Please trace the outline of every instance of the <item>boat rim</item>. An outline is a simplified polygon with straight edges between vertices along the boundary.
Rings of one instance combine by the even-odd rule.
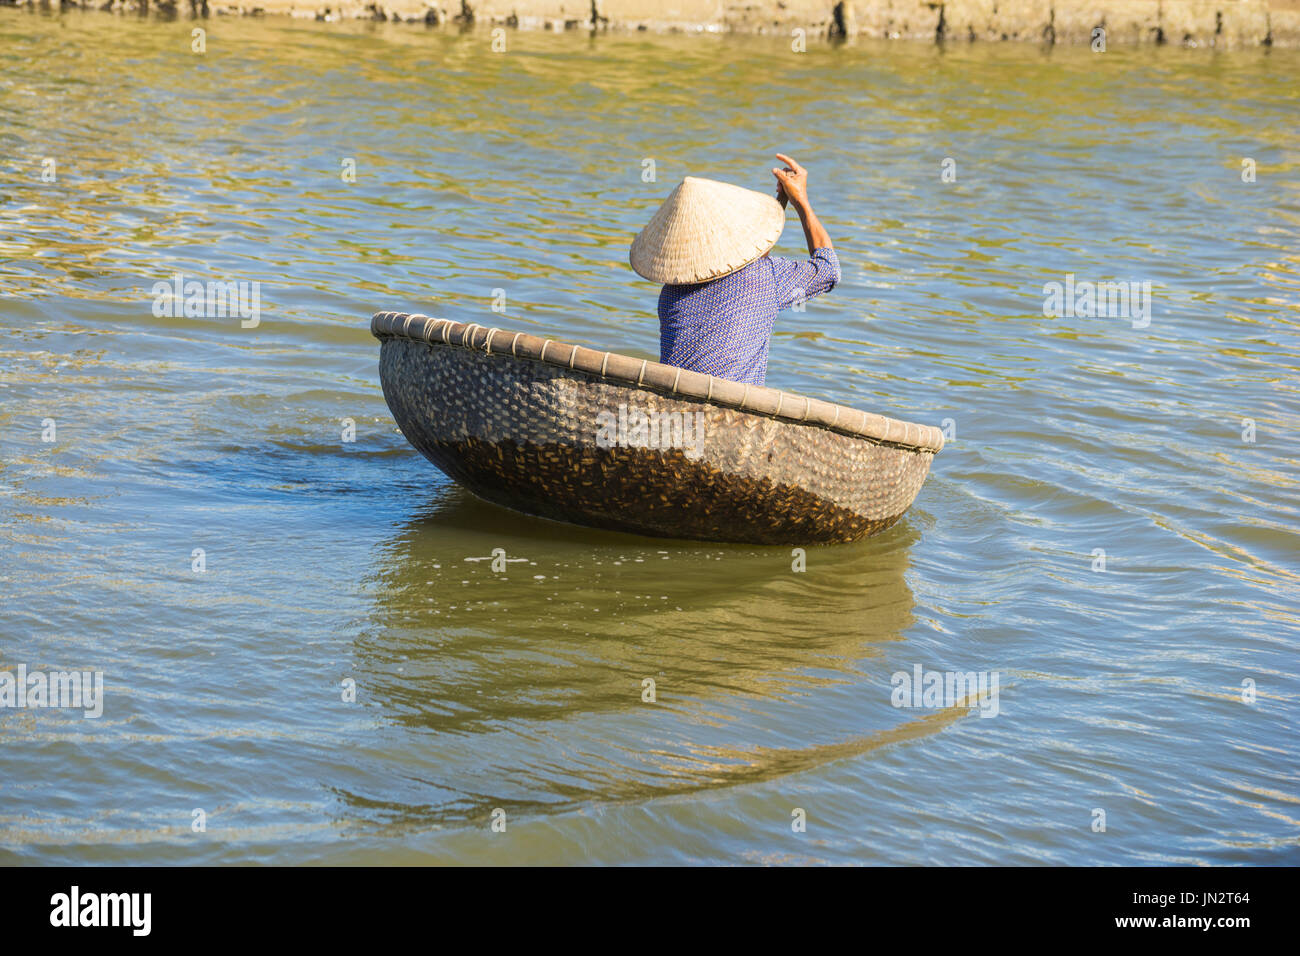
[[[491,356],[502,355],[588,374],[606,381],[794,423],[814,426],[872,442],[922,452],[937,453],[944,447],[944,436],[939,428],[904,421],[776,389],[737,382],[644,359],[582,347],[526,333],[410,313],[380,311],[371,316],[371,333],[381,341],[400,338],[435,346],[467,349]]]

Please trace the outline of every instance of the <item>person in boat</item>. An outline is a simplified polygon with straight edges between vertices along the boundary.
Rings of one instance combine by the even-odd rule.
[[[807,170],[787,155],[776,154],[786,166],[771,170],[777,181],[776,197],[709,179],[685,177],[632,242],[630,264],[644,278],[664,284],[658,299],[661,363],[755,385],[764,385],[770,339],[777,313],[834,288],[842,276],[830,236],[814,212],[807,195]],[[802,261],[768,255],[785,226],[787,205],[792,205],[801,220],[810,258]]]

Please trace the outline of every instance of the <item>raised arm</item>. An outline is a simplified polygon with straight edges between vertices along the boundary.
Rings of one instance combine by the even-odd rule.
[[[787,165],[783,169],[773,168],[773,173],[778,182],[777,198],[784,207],[788,203],[793,204],[802,224],[810,255],[818,249],[833,248],[831,238],[811,207],[807,194],[807,170],[786,154],[776,154],[777,158]]]

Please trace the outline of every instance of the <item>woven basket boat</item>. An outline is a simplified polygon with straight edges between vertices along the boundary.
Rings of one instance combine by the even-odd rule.
[[[893,526],[913,502],[944,439],[940,431],[801,396],[519,333],[405,313],[381,312],[372,316],[371,331],[381,341],[380,376],[386,400],[406,439],[440,469],[483,499],[529,514],[587,526],[655,536],[769,544],[816,544],[858,540]]]

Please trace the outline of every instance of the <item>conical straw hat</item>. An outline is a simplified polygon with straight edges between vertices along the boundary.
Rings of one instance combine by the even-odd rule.
[[[699,283],[733,273],[768,252],[780,236],[786,220],[785,210],[773,196],[707,178],[685,177],[632,242],[629,259],[633,270],[648,280],[671,285]]]

